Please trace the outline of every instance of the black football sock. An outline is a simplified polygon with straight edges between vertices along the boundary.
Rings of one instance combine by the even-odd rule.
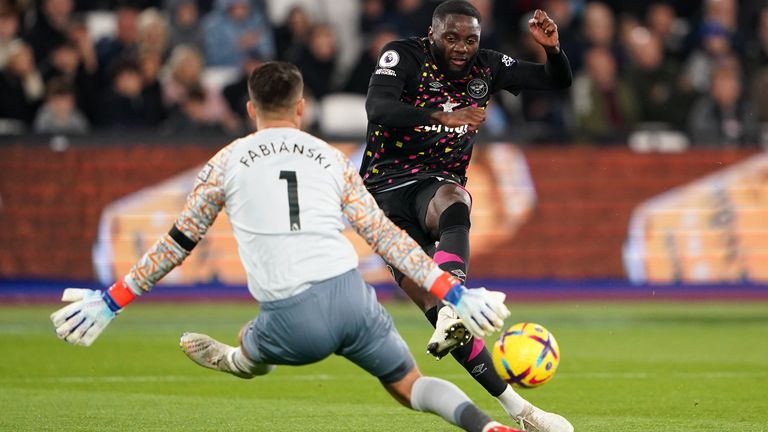
[[[439,242],[434,257],[434,261],[438,264],[440,268],[452,274],[464,283],[466,280],[466,276],[469,260],[469,234],[470,224],[469,207],[463,203],[455,203],[444,210],[439,219]]]
[[[472,338],[469,344],[454,349],[451,353],[458,363],[462,365],[478,383],[484,387],[493,397],[497,397],[503,393],[507,387],[507,383],[500,378],[494,369],[491,356],[482,339],[478,338]],[[427,318],[434,328],[436,324],[438,312],[440,308],[446,306],[436,306],[425,312]]]

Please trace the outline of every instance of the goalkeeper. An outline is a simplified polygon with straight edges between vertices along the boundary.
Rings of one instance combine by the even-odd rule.
[[[270,62],[253,71],[248,82],[250,98],[246,108],[258,126],[258,132],[236,140],[218,152],[199,173],[187,203],[168,234],[159,239],[132,268],[106,292],[69,288],[64,291],[63,300],[74,302],[51,315],[58,337],[72,344],[90,346],[118,312],[175,268],[198,244],[223,208],[229,215],[251,294],[261,303],[261,313],[240,331],[240,347],[228,346],[204,334],[184,333],[179,344],[187,356],[200,365],[246,378],[267,374],[277,365],[301,365],[316,362],[334,354],[344,356],[378,378],[397,401],[414,410],[434,413],[465,430],[481,432],[514,430],[495,422],[478,409],[458,387],[444,380],[421,376],[409,351],[384,308],[377,302],[373,288],[366,284],[357,271],[357,254],[343,234],[342,214],[373,249],[409,277],[454,308],[472,334],[479,337],[500,329],[509,313],[501,293],[478,289],[466,289],[457,279],[440,269],[405,232],[388,220],[367,191],[355,169],[342,153],[320,140],[299,130],[304,109],[303,80],[297,68],[287,63]]]

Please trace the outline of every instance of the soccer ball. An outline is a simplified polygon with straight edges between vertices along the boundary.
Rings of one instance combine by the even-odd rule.
[[[531,388],[541,386],[552,378],[558,366],[560,358],[559,347],[553,335],[541,325],[533,323],[518,323],[507,329],[495,343],[493,350],[493,364],[500,377],[514,387]]]

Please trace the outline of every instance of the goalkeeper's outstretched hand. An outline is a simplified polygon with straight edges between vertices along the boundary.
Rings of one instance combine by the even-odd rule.
[[[62,301],[73,302],[51,314],[51,319],[56,329],[57,336],[70,344],[86,346],[90,346],[116,315],[120,308],[114,310],[108,303],[111,298],[109,293],[105,291],[76,288],[68,288],[63,291]]]
[[[461,318],[464,325],[474,336],[481,337],[501,330],[504,324],[504,319],[511,315],[504,302],[505,298],[505,294],[497,291],[489,291],[484,288],[465,289],[460,294],[456,302],[445,301],[455,309],[459,318]]]

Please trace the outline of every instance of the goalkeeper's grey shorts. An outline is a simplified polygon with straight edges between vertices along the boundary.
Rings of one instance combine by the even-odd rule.
[[[344,356],[386,384],[398,381],[414,368],[415,364],[406,344],[395,328],[389,314],[378,302],[373,288],[365,282],[355,269],[333,278],[313,284],[310,288],[301,293],[286,299],[262,303],[260,315],[249,323],[243,335],[242,344],[249,358],[258,363],[285,365],[302,365],[317,362],[333,354]]]

